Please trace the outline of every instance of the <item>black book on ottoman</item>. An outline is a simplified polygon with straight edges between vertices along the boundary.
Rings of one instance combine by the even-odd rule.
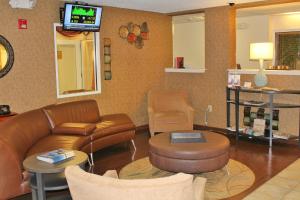
[[[206,142],[206,140],[204,136],[201,132],[172,132],[170,135],[171,144],[172,143],[201,143]]]

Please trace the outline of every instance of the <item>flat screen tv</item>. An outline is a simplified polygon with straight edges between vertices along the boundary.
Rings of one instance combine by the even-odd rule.
[[[65,4],[64,15],[63,28],[64,30],[75,31],[89,31],[96,32],[100,30],[101,21],[102,13],[102,7],[98,6],[87,5],[75,4],[71,3],[67,3]]]

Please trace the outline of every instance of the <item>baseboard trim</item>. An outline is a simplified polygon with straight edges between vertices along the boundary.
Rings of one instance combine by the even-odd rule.
[[[136,130],[136,134],[145,133],[143,132],[149,131],[149,125],[148,124],[144,124],[146,125],[137,126],[135,130]]]
[[[194,129],[199,130],[209,130],[215,132],[223,133],[223,134],[227,132],[227,130],[223,128],[213,127],[200,125],[194,124]]]
[[[213,127],[200,125],[196,124],[193,125],[195,126],[193,126],[195,130],[210,130],[216,132],[223,133],[223,134],[227,132],[227,130],[222,128]],[[144,133],[145,132],[149,132],[149,126],[148,124],[144,124],[146,125],[137,126],[135,130],[136,130],[136,134]]]

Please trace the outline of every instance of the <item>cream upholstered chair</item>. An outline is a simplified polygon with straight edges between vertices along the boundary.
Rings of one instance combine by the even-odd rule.
[[[161,132],[183,130],[193,130],[194,109],[189,105],[188,101],[188,97],[187,93],[183,91],[169,90],[151,90],[148,94],[148,105],[149,127],[151,135],[153,137],[155,132]]]
[[[77,166],[70,166],[66,168],[65,173],[71,194],[73,200],[202,200],[204,197],[204,190],[206,179],[201,177],[196,177],[194,181],[192,175],[181,173],[171,176],[162,178],[148,179],[124,180],[118,179],[117,171],[108,171],[102,176],[88,173]]]

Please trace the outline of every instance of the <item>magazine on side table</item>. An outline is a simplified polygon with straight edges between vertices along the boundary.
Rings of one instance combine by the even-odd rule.
[[[67,160],[75,156],[75,155],[74,151],[70,150],[58,149],[56,150],[51,151],[38,155],[37,154],[37,159],[45,162],[53,164],[63,161]]]

